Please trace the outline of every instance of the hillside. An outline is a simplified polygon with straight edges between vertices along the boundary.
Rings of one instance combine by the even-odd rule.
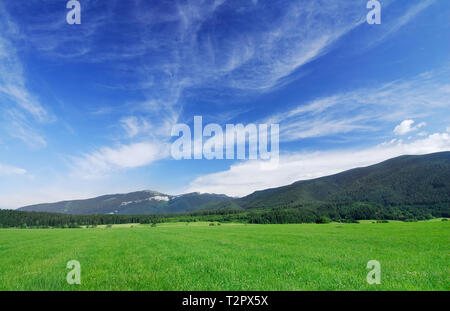
[[[432,154],[415,156],[401,156],[371,166],[349,170],[341,173],[316,179],[296,182],[287,186],[259,191],[235,201],[241,208],[268,208],[288,206],[300,206],[320,202],[338,202],[342,203],[367,202],[379,204],[384,206],[409,205],[448,205],[450,201],[450,151]]]
[[[215,203],[231,199],[225,195],[190,193],[177,196],[169,195],[153,191],[146,190],[124,194],[120,194],[106,195],[84,200],[74,200],[52,203],[48,203],[26,206],[18,210],[26,211],[53,212],[71,214],[166,214],[188,212],[198,210],[208,203]]]

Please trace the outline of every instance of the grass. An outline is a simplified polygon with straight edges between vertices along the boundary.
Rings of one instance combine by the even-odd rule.
[[[110,228],[56,229],[0,229],[0,290],[446,290],[450,290],[449,273],[449,223],[429,222],[375,224],[371,222],[356,224],[247,225],[239,224],[225,224],[210,227],[208,223],[182,223],[160,224],[156,227],[145,225],[123,225]],[[66,262],[77,259],[81,264],[82,285],[69,285],[66,281]],[[381,285],[369,285],[366,281],[366,263],[373,258],[381,263]]]

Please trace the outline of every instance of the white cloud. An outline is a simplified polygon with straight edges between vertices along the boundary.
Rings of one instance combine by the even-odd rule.
[[[201,176],[192,181],[186,191],[195,191],[213,193],[222,193],[233,196],[243,196],[259,190],[287,185],[299,180],[305,180],[329,175],[353,168],[371,165],[401,155],[414,155],[445,151],[450,151],[450,133],[436,133],[425,138],[406,143],[401,140],[395,140],[365,149],[356,149],[337,151],[309,152],[297,153],[281,156],[278,167],[268,170],[262,166],[260,161],[249,161],[239,164],[232,165],[229,170]]]
[[[415,126],[412,125],[416,122],[413,120],[404,120],[398,125],[394,128],[394,133],[397,135],[404,135],[411,132],[419,129],[427,125],[426,124],[425,122],[421,122]]]
[[[0,163],[0,175],[24,175],[28,172],[25,169],[12,166]]]
[[[116,148],[105,147],[90,154],[84,154],[82,157],[74,158],[73,165],[73,174],[85,178],[94,178],[103,176],[115,170],[121,169],[141,167],[163,158],[167,156],[169,153],[168,145],[160,142],[143,142],[126,145],[122,145]]]
[[[139,118],[134,116],[129,116],[131,117],[121,118],[120,122],[123,128],[126,132],[129,138],[132,138],[142,133],[147,134],[151,127],[149,123],[143,118]]]
[[[421,137],[427,136],[428,133],[424,131],[421,132],[417,134],[417,135]]]

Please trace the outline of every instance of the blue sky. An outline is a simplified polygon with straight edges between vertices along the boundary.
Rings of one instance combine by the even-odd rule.
[[[172,194],[196,191],[242,196],[256,190],[289,184],[297,180],[319,177],[359,166],[368,165],[403,154],[419,154],[450,150],[450,2],[443,0],[382,1],[382,18],[380,26],[366,24],[367,0],[281,1],[244,0],[234,1],[109,1],[81,0],[81,25],[66,24],[66,0],[30,0],[25,1],[1,1],[0,6],[0,208],[15,208],[28,204],[89,197],[102,194],[150,189]],[[277,167],[261,165],[260,161],[240,160],[173,160],[167,150],[171,143],[170,131],[176,123],[192,124],[195,115],[203,116],[203,122],[221,124],[278,123],[280,127],[280,161]]]

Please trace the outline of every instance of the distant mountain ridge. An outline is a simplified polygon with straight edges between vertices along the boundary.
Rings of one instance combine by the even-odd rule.
[[[169,195],[154,191],[147,190],[121,194],[105,195],[89,199],[64,201],[53,203],[46,203],[27,206],[19,208],[19,210],[26,211],[56,212],[70,214],[166,214],[187,212],[202,209],[203,205],[210,203],[216,203],[232,199],[225,195],[209,194],[191,193],[180,195]]]
[[[239,209],[282,208],[298,208],[316,206],[325,203],[351,204],[357,202],[376,204],[380,206],[425,206],[435,209],[448,210],[450,206],[450,152],[441,152],[426,155],[402,156],[395,158],[370,166],[353,169],[329,176],[309,180],[299,181],[287,186],[257,191],[242,198],[234,199],[225,195],[193,193],[176,196],[168,195],[153,191],[141,191],[124,194],[108,195],[86,200],[67,201],[55,203],[27,206],[19,209],[25,211],[39,211],[81,214],[166,214],[192,212],[202,210]]]

